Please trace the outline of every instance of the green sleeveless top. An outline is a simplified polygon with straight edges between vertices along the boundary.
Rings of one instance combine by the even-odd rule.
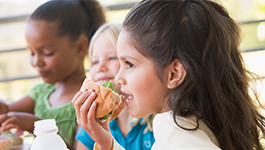
[[[64,140],[69,146],[73,146],[74,142],[74,138],[76,133],[76,115],[74,107],[71,102],[59,107],[51,107],[49,102],[48,99],[50,95],[55,89],[55,85],[48,84],[44,83],[45,84],[40,84],[31,89],[28,94],[35,102],[34,112],[35,116],[41,119],[55,119],[58,127],[58,133]]]

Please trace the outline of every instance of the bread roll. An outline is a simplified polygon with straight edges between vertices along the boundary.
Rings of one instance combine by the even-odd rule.
[[[101,119],[103,122],[112,120],[118,116],[118,115],[124,107],[124,105],[125,97],[118,94],[112,91],[112,90],[101,85],[99,85],[88,79],[85,79],[81,88],[81,90],[85,90],[85,89],[89,90],[90,89],[94,89],[94,90],[97,95],[95,99],[96,103],[97,101],[97,106],[95,118]],[[104,118],[103,117],[110,113],[110,112],[112,113],[108,116]]]

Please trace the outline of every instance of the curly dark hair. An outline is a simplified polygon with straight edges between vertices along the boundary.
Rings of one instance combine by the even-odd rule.
[[[58,25],[58,32],[59,36],[67,35],[74,41],[82,34],[86,35],[86,36],[90,42],[92,37],[95,32],[100,26],[106,22],[105,17],[105,10],[103,6],[96,0],[53,0],[47,2],[36,9],[30,17],[29,20],[43,20],[49,22],[56,22]]]

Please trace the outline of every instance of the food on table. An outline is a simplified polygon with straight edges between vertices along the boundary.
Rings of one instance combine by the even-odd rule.
[[[5,149],[9,150],[9,149],[14,146],[21,145],[23,144],[23,140],[20,136],[21,132],[13,133],[9,130],[7,131],[3,131],[5,132],[0,133],[0,150],[7,150]]]

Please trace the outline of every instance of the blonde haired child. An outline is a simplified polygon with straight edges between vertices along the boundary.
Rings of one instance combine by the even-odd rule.
[[[117,56],[116,48],[117,39],[121,29],[121,24],[117,23],[106,23],[99,28],[96,32],[92,38],[89,48],[90,75],[92,81],[93,81],[101,85],[104,80],[111,80],[115,83],[114,79],[119,70],[120,66]],[[154,140],[151,124],[152,120],[152,115],[144,118],[140,118],[136,120],[129,116],[128,107],[125,107],[122,111],[117,118],[109,122],[110,126],[110,130],[117,142],[125,148],[132,149],[136,149],[149,150],[153,144]],[[79,127],[76,137],[77,141],[78,139],[77,148],[79,150],[86,150],[93,149],[94,142],[85,130],[88,128],[86,125],[82,124],[82,127]],[[116,88],[121,95],[120,86],[116,84]]]

